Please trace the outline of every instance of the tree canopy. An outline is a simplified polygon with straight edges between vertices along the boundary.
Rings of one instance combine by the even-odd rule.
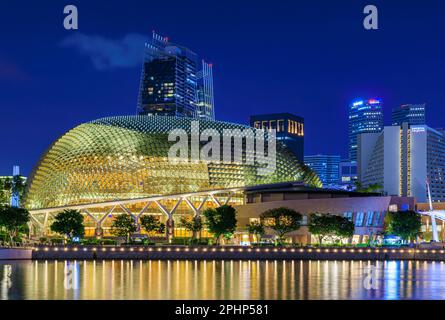
[[[20,208],[16,208],[8,206],[2,206],[0,209],[0,226],[4,228],[8,234],[10,238],[11,244],[13,241],[13,237],[18,235],[20,231],[27,227],[27,223],[29,222],[30,218],[30,214],[26,209]]]
[[[215,237],[218,244],[222,236],[227,239],[232,237],[236,229],[237,222],[236,215],[236,210],[232,206],[228,205],[224,205],[215,209],[211,208],[204,211],[203,214],[206,219],[206,225],[208,229]]]
[[[377,183],[371,184],[365,187],[363,186],[361,182],[357,181],[355,182],[356,190],[357,192],[368,193],[381,193],[383,189],[382,185],[381,185]]]
[[[149,234],[164,233],[165,231],[165,224],[161,222],[159,218],[152,215],[145,215],[140,218],[140,223],[142,228]]]
[[[258,242],[263,234],[265,233],[265,229],[264,224],[260,221],[258,222],[252,222],[247,225],[248,232],[256,237],[257,241]]]
[[[135,233],[137,231],[137,227],[135,222],[132,216],[125,214],[124,214],[117,216],[113,221],[111,227],[111,233],[116,236],[121,237],[126,237],[127,241],[128,242],[129,242],[131,234]]]
[[[338,215],[324,214],[312,214],[308,226],[309,232],[314,235],[318,236],[319,241],[320,245],[326,237],[330,237],[335,240],[339,240],[342,238],[348,238],[353,236],[355,227],[354,228],[354,223],[347,218]]]
[[[266,211],[261,214],[261,219],[266,227],[268,227],[275,231],[280,241],[284,239],[285,234],[299,229],[301,225],[302,215],[294,210],[289,208],[283,207],[271,209]]]
[[[392,213],[392,212],[388,213],[387,218],[385,221],[386,226],[386,233],[389,234],[398,236],[407,241],[413,240],[420,234],[421,230],[421,216],[413,211],[400,211]]]
[[[193,233],[193,238],[196,239],[199,233],[200,232],[201,232],[203,228],[203,224],[202,219],[200,216],[193,216],[195,217],[189,216],[185,216],[187,217],[182,217],[180,221],[182,226],[187,230]]]
[[[85,233],[85,228],[83,224],[84,217],[79,211],[75,210],[64,210],[63,212],[59,212],[55,217],[55,221],[51,224],[50,228],[52,231],[65,236],[71,239],[74,237],[82,238]]]
[[[0,205],[9,205],[11,200],[12,192],[13,194],[14,188],[19,194],[22,198],[25,192],[27,183],[26,184],[26,179],[22,176],[13,176],[15,177],[10,177],[0,178]]]

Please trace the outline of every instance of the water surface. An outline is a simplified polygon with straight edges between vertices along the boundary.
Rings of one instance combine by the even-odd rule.
[[[445,299],[445,264],[441,262],[427,262],[391,261],[387,262],[363,261],[128,261],[111,261],[0,261],[0,299],[42,299],[46,300],[59,299],[69,300],[90,299],[155,299],[197,299],[201,300],[222,299],[280,299],[301,300],[320,299],[327,300],[356,299]]]

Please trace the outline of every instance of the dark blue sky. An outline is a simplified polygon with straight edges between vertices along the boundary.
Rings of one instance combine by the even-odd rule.
[[[349,0],[225,1],[153,1],[149,0],[27,1],[16,0],[0,2],[0,111],[2,142],[0,157],[0,175],[10,173],[14,164],[20,164],[24,174],[28,174],[50,143],[66,131],[83,122],[106,116],[135,113],[141,67],[139,46],[143,35],[150,36],[153,29],[179,43],[189,47],[214,65],[216,116],[218,120],[247,123],[250,113],[290,112],[304,117],[306,122],[306,154],[321,153],[347,155],[347,105],[357,97],[375,97],[383,100],[387,123],[392,108],[403,103],[427,103],[429,124],[434,127],[445,126],[444,108],[445,102],[444,78],[445,72],[445,3],[436,0],[372,1]],[[362,27],[363,9],[366,4],[375,4],[379,9],[379,31],[367,31]],[[79,8],[79,31],[66,31],[63,27],[63,6],[74,3]]]

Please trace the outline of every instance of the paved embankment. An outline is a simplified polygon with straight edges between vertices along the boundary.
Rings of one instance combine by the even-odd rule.
[[[0,260],[28,260],[32,259],[32,254],[33,250],[31,249],[17,248],[0,248]]]
[[[169,260],[187,259],[208,260],[232,259],[239,260],[360,260],[426,260],[445,261],[445,249],[420,249],[400,248],[394,249],[372,248],[320,248],[271,248],[263,247],[259,248],[251,247],[215,247],[159,246],[144,247],[136,246],[115,247],[69,246],[61,246],[55,247],[49,246],[34,248],[32,255],[32,259],[47,260],[80,259],[85,260],[96,259],[100,260],[104,259]]]

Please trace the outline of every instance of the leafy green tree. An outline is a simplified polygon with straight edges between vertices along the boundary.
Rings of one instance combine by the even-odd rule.
[[[380,184],[376,183],[374,184],[369,185],[367,189],[365,190],[369,193],[376,193],[381,192],[383,188]]]
[[[335,238],[333,239],[349,238],[353,236],[355,227],[354,228],[354,223],[347,218],[338,215],[324,214],[312,214],[310,220],[308,227],[310,233],[315,235],[318,237],[320,246],[322,244],[324,239],[328,237]]]
[[[289,208],[283,207],[271,209],[266,211],[261,214],[261,219],[266,227],[268,227],[275,231],[277,234],[279,242],[282,243],[286,234],[290,232],[295,231],[299,229],[301,225],[302,215],[294,210]]]
[[[308,225],[308,229],[310,233],[318,237],[318,241],[320,245],[321,245],[323,241],[326,237],[331,235],[333,230],[332,225],[331,216],[324,214],[312,214],[310,218],[310,221]]]
[[[254,236],[256,240],[257,243],[260,240],[262,235],[264,235],[265,231],[265,229],[264,224],[260,221],[261,222],[251,222],[251,223],[247,225],[248,232]]]
[[[20,231],[26,229],[27,224],[30,220],[30,216],[29,212],[25,209],[21,208],[16,208],[8,206],[2,206],[0,209],[0,226],[4,228],[8,235],[9,235],[11,244],[13,243],[14,237],[18,235]]]
[[[12,185],[9,177],[5,177],[7,178],[0,178],[0,205],[7,205],[10,203],[11,191],[11,185]]]
[[[140,218],[140,223],[142,228],[149,234],[164,233],[165,231],[165,224],[160,221],[160,219],[152,215],[145,215]]]
[[[339,216],[337,214],[336,219],[336,229],[337,229],[335,233],[337,237],[342,238],[349,238],[353,237],[355,229],[355,227],[354,222],[345,217]]]
[[[132,216],[125,214],[124,214],[117,216],[113,221],[111,227],[111,233],[116,236],[121,237],[125,237],[128,244],[130,241],[130,236],[137,231],[137,227],[135,222]]]
[[[197,216],[192,217],[190,216],[182,217],[180,220],[182,226],[187,230],[193,233],[193,239],[197,239],[204,226],[203,222],[201,217],[196,215]]]
[[[64,210],[63,212],[59,212],[55,217],[54,221],[50,227],[51,231],[55,232],[66,237],[71,240],[75,237],[83,238],[85,233],[85,228],[83,224],[84,218],[80,212],[76,210]]]
[[[388,213],[387,218],[385,221],[386,225],[386,233],[398,236],[407,241],[413,240],[420,235],[421,231],[421,216],[413,211],[398,211],[400,212]]]
[[[361,182],[357,181],[355,182],[356,190],[357,192],[368,193],[380,193],[383,189],[383,187],[379,184],[378,183],[372,184],[366,187],[363,186]]]
[[[222,236],[226,239],[230,239],[233,235],[236,229],[237,222],[236,215],[236,210],[232,206],[228,205],[224,205],[215,209],[211,208],[204,211],[203,214],[206,219],[206,225],[208,229],[215,237],[217,245],[219,244]]]
[[[22,176],[13,176],[15,177],[10,177],[0,178],[0,205],[9,205],[10,203],[12,194],[14,189],[17,191],[21,198],[23,197],[25,192],[27,183],[26,184],[26,179]]]

